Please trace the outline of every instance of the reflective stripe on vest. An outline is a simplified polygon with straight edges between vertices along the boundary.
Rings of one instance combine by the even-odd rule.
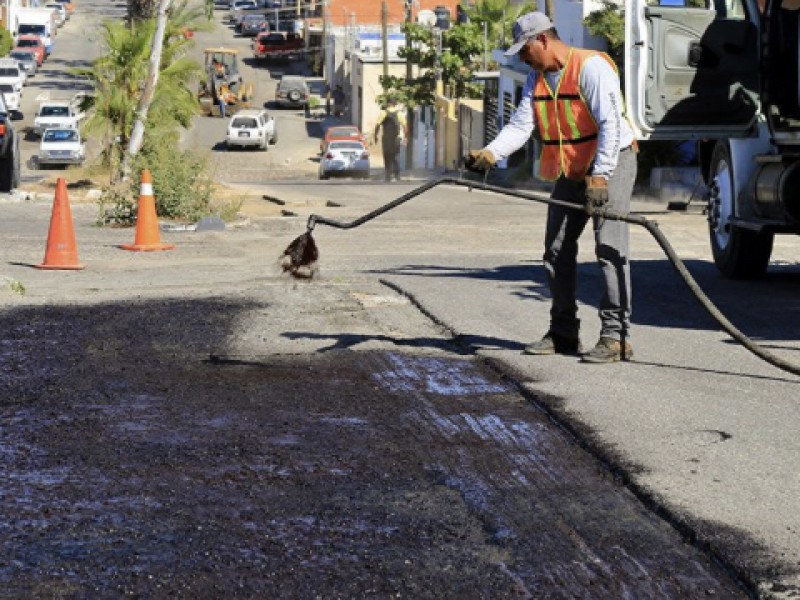
[[[576,48],[571,48],[557,89],[553,92],[544,75],[540,73],[533,90],[532,103],[542,147],[539,159],[539,177],[546,180],[554,180],[563,175],[569,179],[580,180],[587,174],[597,150],[598,127],[580,91],[580,74],[586,59],[598,55],[603,56],[616,71],[616,66],[606,53]]]

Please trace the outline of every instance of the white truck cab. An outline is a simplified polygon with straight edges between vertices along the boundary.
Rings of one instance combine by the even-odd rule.
[[[723,274],[736,278],[760,277],[767,270],[775,233],[800,234],[800,0],[766,0],[761,8],[757,0],[627,0],[625,15],[625,91],[627,111],[638,139],[698,140],[700,167],[709,190],[708,205],[710,243],[715,263]]]

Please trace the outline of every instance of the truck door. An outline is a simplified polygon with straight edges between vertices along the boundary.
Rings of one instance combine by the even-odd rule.
[[[625,93],[628,115],[639,139],[690,139],[746,136],[751,133],[759,114],[759,34],[760,16],[756,0],[628,0],[625,15]]]

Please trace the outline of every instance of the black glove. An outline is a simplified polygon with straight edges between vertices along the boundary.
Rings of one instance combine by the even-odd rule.
[[[603,207],[607,203],[609,198],[608,194],[607,179],[601,176],[587,176],[585,180],[586,182],[586,190],[584,207],[587,214],[591,216],[594,212]]]
[[[465,165],[469,170],[483,172],[488,170],[495,166],[496,162],[496,159],[492,153],[485,149],[471,151],[465,159]]]

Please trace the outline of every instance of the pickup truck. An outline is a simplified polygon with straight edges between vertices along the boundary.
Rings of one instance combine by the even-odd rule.
[[[68,128],[77,129],[85,116],[85,113],[81,111],[80,106],[82,94],[77,94],[70,101],[63,101],[44,99],[40,104],[34,120],[33,127],[30,129],[34,136],[41,136],[45,129],[50,128]]]
[[[56,127],[46,129],[42,135],[38,157],[38,163],[39,167],[51,165],[65,167],[69,165],[81,165],[85,159],[85,145],[77,129]]]
[[[277,32],[263,32],[257,36],[252,45],[255,60],[264,61],[286,59],[298,58],[303,56],[305,52],[305,42],[301,36],[295,33]]]
[[[0,98],[0,192],[9,192],[19,186],[20,177],[20,160],[19,139],[14,129],[7,109],[1,97]]]

